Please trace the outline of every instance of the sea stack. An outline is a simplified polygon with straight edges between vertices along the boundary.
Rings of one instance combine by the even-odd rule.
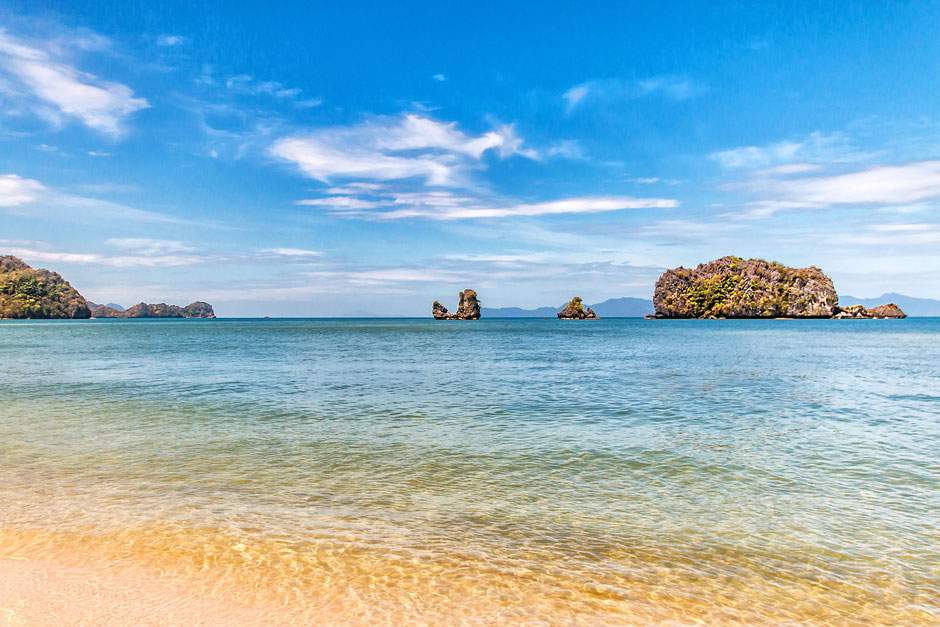
[[[829,318],[838,313],[838,297],[830,278],[817,267],[793,268],[776,262],[727,256],[698,266],[694,269],[678,268],[666,271],[657,281],[653,300],[657,318]]]
[[[476,292],[471,289],[467,289],[459,293],[459,304],[456,312],[450,313],[439,301],[434,301],[432,308],[432,314],[435,319],[442,320],[475,320],[480,318],[481,312],[480,302],[478,301]]]
[[[594,311],[589,306],[586,310],[582,304],[582,298],[576,296],[571,300],[563,310],[557,313],[557,317],[560,319],[598,319]]]

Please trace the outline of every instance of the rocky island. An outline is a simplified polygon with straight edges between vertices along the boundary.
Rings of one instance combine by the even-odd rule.
[[[678,268],[666,271],[657,281],[653,300],[656,314],[652,318],[898,318],[906,317],[894,303],[868,310],[860,306],[840,309],[832,280],[817,267],[793,268],[776,262],[727,256],[698,266],[694,269]]]
[[[52,318],[87,319],[92,315],[84,298],[63,278],[57,273],[42,269],[34,269],[15,256],[0,256],[0,318],[11,318],[15,319],[36,318],[43,319]]]
[[[861,305],[855,305],[841,309],[833,317],[837,319],[902,319],[907,317],[897,304],[893,303],[874,307],[869,309]]]
[[[205,318],[210,319],[216,317],[211,304],[201,301],[196,301],[184,307],[162,303],[155,304],[139,303],[128,309],[121,310],[108,306],[88,302],[92,318]]]
[[[0,256],[0,318],[21,319],[72,319],[103,318],[216,318],[212,306],[199,300],[184,307],[173,305],[140,303],[126,310],[98,304],[88,301],[63,278],[57,273],[42,269],[34,269],[16,256]]]
[[[589,307],[585,309],[582,303],[582,298],[576,296],[567,304],[563,310],[557,313],[558,319],[599,319],[596,315],[593,309]]]
[[[432,304],[432,314],[435,319],[440,320],[475,320],[480,318],[481,312],[480,302],[478,301],[476,292],[471,289],[467,289],[459,293],[459,302],[456,312],[450,313],[440,302],[436,301]]]

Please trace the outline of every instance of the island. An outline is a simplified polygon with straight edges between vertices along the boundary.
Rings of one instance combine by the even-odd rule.
[[[475,320],[480,318],[481,312],[481,307],[475,291],[471,289],[467,289],[459,293],[459,300],[456,312],[451,313],[438,301],[434,301],[432,305],[432,314],[435,320]]]
[[[841,309],[832,280],[817,267],[795,268],[763,260],[727,256],[689,269],[682,267],[668,270],[657,280],[653,300],[655,312],[650,318],[904,318],[904,313],[893,303],[869,309],[859,306]]]
[[[34,269],[16,256],[0,256],[0,318],[11,319],[77,319],[100,318],[216,318],[213,309],[209,302],[197,301],[183,307],[163,303],[155,304],[140,303],[126,310],[111,306],[101,305],[88,301],[59,274],[45,269]]]
[[[169,305],[165,303],[149,304],[142,302],[125,310],[118,309],[113,307],[89,302],[92,318],[202,318],[211,319],[216,317],[211,304],[201,301],[196,301],[184,307],[176,305]]]
[[[60,274],[44,269],[34,269],[20,259],[12,255],[0,256],[0,318],[17,319],[87,319],[92,315],[84,298]]]
[[[559,319],[599,319],[596,315],[593,309],[589,307],[585,309],[582,303],[582,298],[575,296],[561,311],[556,314]]]

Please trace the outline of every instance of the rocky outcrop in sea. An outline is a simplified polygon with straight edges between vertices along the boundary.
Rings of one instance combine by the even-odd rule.
[[[906,314],[902,311],[898,305],[894,303],[887,303],[889,304],[874,307],[869,309],[861,305],[856,305],[840,309],[833,317],[837,319],[901,319],[906,318]]]
[[[480,303],[474,290],[467,289],[459,293],[459,302],[456,312],[450,313],[440,302],[436,301],[432,304],[432,314],[435,319],[442,320],[475,320],[480,318]]]
[[[576,296],[561,311],[556,314],[559,319],[598,319],[593,309],[589,307],[585,309],[582,303],[582,298]]]
[[[805,318],[829,318],[838,312],[838,298],[831,279],[817,267],[793,268],[776,262],[727,256],[698,266],[694,269],[678,268],[666,271],[657,281],[653,300],[657,318],[763,318],[782,317]]]
[[[0,318],[57,318],[80,319],[89,318],[91,313],[85,299],[63,278],[57,273],[42,269],[34,269],[20,259],[14,256],[0,256]]]

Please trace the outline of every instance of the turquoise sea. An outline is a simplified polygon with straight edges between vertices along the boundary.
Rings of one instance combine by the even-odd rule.
[[[154,320],[6,321],[0,326],[0,557],[55,559],[89,571],[127,567],[187,583],[187,594],[248,610],[262,608],[274,623],[369,624],[940,624],[940,319],[899,320],[575,321],[508,319],[453,322],[413,319],[343,320]]]

